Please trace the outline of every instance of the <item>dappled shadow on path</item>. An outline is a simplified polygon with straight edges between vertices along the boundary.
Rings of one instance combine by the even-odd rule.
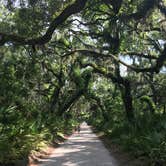
[[[75,134],[59,148],[56,149],[52,155],[48,158],[44,160],[40,166],[118,166],[117,162],[109,153],[105,148],[99,139],[92,132],[88,126],[84,124],[81,128],[81,132],[77,134]]]

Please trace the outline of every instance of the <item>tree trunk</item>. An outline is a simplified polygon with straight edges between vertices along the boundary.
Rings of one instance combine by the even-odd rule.
[[[166,114],[166,105],[164,103],[163,110],[163,114]]]
[[[57,115],[62,116],[63,114],[64,112],[65,114],[66,109],[67,111],[69,107],[77,100],[82,96],[84,92],[82,90],[78,90],[73,94],[71,95],[65,103],[63,103],[62,107],[59,109]]]
[[[51,98],[50,110],[52,114],[54,112],[58,101],[60,91],[61,87],[59,86],[60,87],[56,87]]]
[[[122,95],[123,100],[125,108],[127,119],[130,121],[128,122],[133,122],[134,120],[133,104],[132,102],[131,87],[130,82],[126,80],[124,85],[124,89]]]

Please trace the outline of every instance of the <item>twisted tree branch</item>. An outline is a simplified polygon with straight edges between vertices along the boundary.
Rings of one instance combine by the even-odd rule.
[[[59,16],[58,16],[51,22],[49,27],[46,32],[43,36],[31,39],[29,39],[22,37],[18,35],[13,34],[9,34],[0,32],[0,46],[4,45],[5,43],[10,42],[15,44],[16,43],[22,45],[41,45],[46,43],[50,41],[54,32],[56,28],[64,22],[65,22],[66,19],[72,15],[77,13],[81,11],[85,7],[86,3],[89,0],[76,0],[74,3],[66,7]]]

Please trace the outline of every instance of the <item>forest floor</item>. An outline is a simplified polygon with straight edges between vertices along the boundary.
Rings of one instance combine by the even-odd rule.
[[[114,147],[110,146],[110,145],[105,137],[100,136],[101,140],[96,134],[93,133],[91,129],[88,125],[84,123],[84,124],[81,125],[81,131],[78,133],[74,133],[70,138],[69,136],[68,140],[63,143],[58,147],[53,149],[52,148],[48,148],[48,152],[50,152],[50,156],[45,156],[45,158],[39,160],[38,164],[34,165],[34,164],[29,166],[84,166],[135,166],[141,166],[145,165],[141,162],[132,158],[131,158],[127,155],[123,153],[120,153],[118,148],[114,146]],[[105,148],[108,147],[109,151]]]

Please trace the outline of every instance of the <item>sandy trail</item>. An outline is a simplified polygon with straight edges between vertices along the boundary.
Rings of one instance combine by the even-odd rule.
[[[92,131],[89,126],[85,123],[84,122],[81,126],[81,131],[82,132],[73,134],[69,139],[58,148],[54,150],[51,156],[50,156],[46,159],[42,160],[41,164],[37,165],[40,166],[119,166],[118,161],[116,161],[114,157],[110,155],[109,151],[105,148],[103,144],[98,138]]]

